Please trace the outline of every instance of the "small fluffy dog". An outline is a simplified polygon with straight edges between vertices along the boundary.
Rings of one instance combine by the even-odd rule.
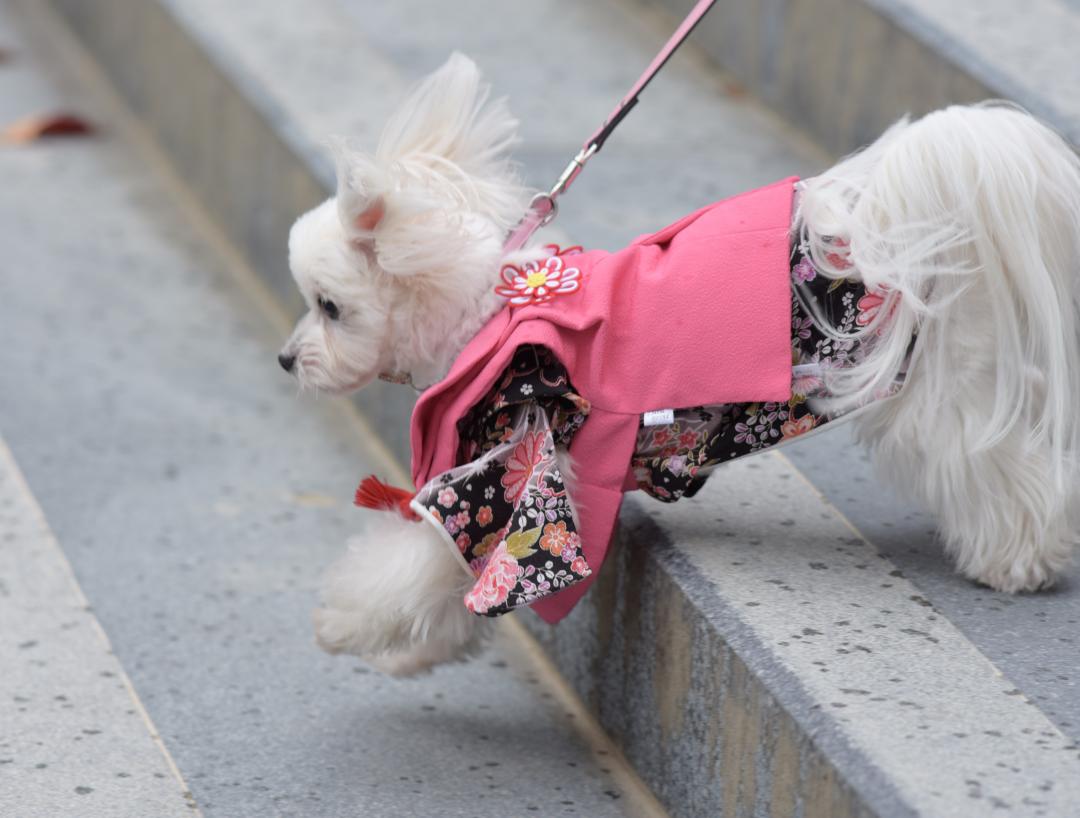
[[[1031,116],[1005,104],[947,108],[913,122],[902,120],[871,145],[797,187],[789,241],[799,251],[796,284],[811,276],[857,288],[847,302],[847,324],[796,297],[796,318],[852,353],[839,366],[822,356],[807,392],[817,415],[796,417],[794,406],[753,404],[747,411],[786,430],[761,446],[854,409],[861,436],[881,470],[935,513],[946,548],[964,575],[995,589],[1014,593],[1047,587],[1068,563],[1076,522],[1073,501],[1080,409],[1080,350],[1077,285],[1080,270],[1080,161],[1063,139]],[[406,379],[420,389],[439,383],[480,329],[507,305],[507,263],[525,281],[553,257],[569,292],[573,258],[538,248],[504,257],[504,239],[526,210],[530,197],[508,159],[517,124],[502,101],[491,102],[471,61],[456,54],[414,91],[388,123],[373,156],[337,145],[338,195],[298,219],[288,241],[292,273],[308,307],[278,359],[303,387],[340,394],[360,389],[380,375]],[[435,484],[417,523],[406,501],[400,514],[372,513],[369,527],[330,572],[315,621],[318,641],[325,650],[361,654],[386,671],[403,675],[466,656],[480,644],[492,602],[504,602],[506,590],[483,597],[475,576],[500,555],[544,552],[538,575],[518,569],[520,601],[524,604],[590,572],[579,557],[573,482],[564,443],[555,432],[554,474],[564,494],[544,488],[549,505],[526,540],[496,526],[496,538],[464,545],[439,509],[451,506],[449,476]],[[533,403],[502,422],[503,440],[518,442],[538,423],[556,424]],[[491,515],[490,506],[460,503],[457,523]],[[688,466],[679,460],[681,472],[702,478],[714,462]],[[471,473],[482,473],[490,455],[475,447]],[[655,454],[674,475],[675,448]],[[873,316],[854,307],[867,293],[874,302]],[[587,401],[579,399],[577,420],[586,424]],[[492,417],[506,399],[495,387]]]

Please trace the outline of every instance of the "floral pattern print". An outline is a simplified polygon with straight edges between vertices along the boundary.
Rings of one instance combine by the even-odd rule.
[[[804,283],[815,279],[817,274],[816,270],[808,258],[804,256],[799,259],[792,267],[793,280]]]
[[[555,458],[555,445],[567,442],[586,419],[590,405],[574,392],[563,368],[545,348],[528,346],[518,349],[508,370],[487,396],[460,423],[462,444],[457,461],[463,465],[435,478],[419,491],[416,498],[445,529],[477,580],[465,597],[466,608],[479,615],[495,616],[547,596],[589,576],[592,572],[581,552],[581,540],[573,521],[566,489]]]
[[[589,402],[575,392],[564,367],[546,347],[525,346],[517,350],[508,369],[484,399],[459,422],[458,467],[432,480],[416,497],[443,526],[477,579],[464,601],[470,612],[490,616],[499,615],[563,589],[593,573],[581,553],[581,540],[574,523],[564,482],[555,459],[555,446],[568,444],[589,415]],[[887,302],[887,294],[870,292],[856,279],[832,279],[816,270],[804,248],[794,247],[791,258],[792,303],[791,336],[793,369],[792,396],[788,401],[677,408],[672,424],[639,427],[635,453],[630,464],[639,489],[667,503],[697,493],[714,466],[808,434],[836,417],[816,410],[810,398],[828,397],[823,371],[848,366],[859,360],[859,333]],[[846,259],[838,253],[827,262],[844,270]]]
[[[575,293],[581,285],[581,273],[579,268],[566,266],[565,258],[581,252],[582,247],[576,246],[564,250],[555,245],[548,245],[544,248],[552,254],[540,260],[526,262],[523,266],[505,265],[500,273],[503,284],[495,288],[496,293],[506,298],[512,306],[547,303],[557,296]]]
[[[510,504],[515,504],[525,490],[534,470],[544,465],[543,448],[547,436],[541,432],[533,433],[526,432],[522,440],[512,450],[504,465],[505,470],[499,481],[504,489],[504,500]]]
[[[477,582],[465,597],[465,605],[472,613],[487,614],[492,610],[504,605],[510,593],[517,585],[524,572],[522,565],[508,550],[507,543],[504,539],[483,563]]]

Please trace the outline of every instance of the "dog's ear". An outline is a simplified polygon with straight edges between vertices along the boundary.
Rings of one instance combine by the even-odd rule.
[[[385,199],[379,191],[378,172],[373,162],[361,154],[349,148],[340,139],[331,143],[336,164],[337,176],[337,206],[340,219],[348,237],[353,241],[366,241],[371,240],[385,214]]]

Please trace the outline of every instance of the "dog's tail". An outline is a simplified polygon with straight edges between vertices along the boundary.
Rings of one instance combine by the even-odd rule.
[[[1060,136],[1021,110],[1003,103],[949,107],[913,123],[902,119],[871,146],[802,184],[796,226],[818,272],[837,279],[857,273],[870,290],[879,290],[885,301],[860,333],[867,356],[861,364],[836,374],[830,388],[840,404],[861,404],[886,391],[905,367],[919,375],[925,392],[953,405],[955,391],[968,389],[985,402],[972,448],[991,447],[1021,423],[1049,446],[1051,477],[1060,484],[1070,476],[1080,431],[1080,159]],[[936,407],[928,405],[927,423],[933,423]]]

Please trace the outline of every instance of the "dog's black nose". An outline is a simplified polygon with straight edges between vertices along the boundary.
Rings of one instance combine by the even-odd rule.
[[[296,357],[295,355],[287,355],[283,353],[278,355],[278,361],[282,368],[287,372],[292,372],[295,363]]]

